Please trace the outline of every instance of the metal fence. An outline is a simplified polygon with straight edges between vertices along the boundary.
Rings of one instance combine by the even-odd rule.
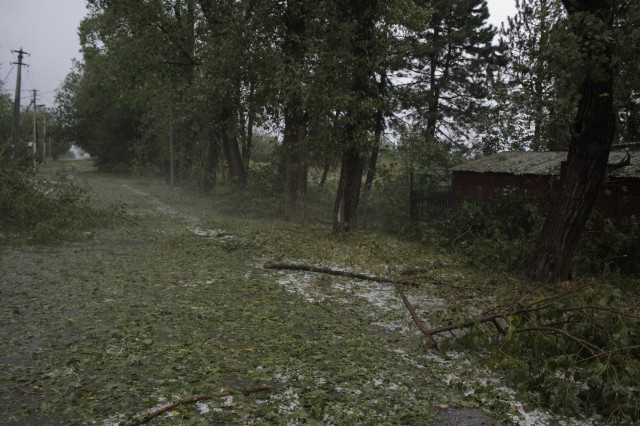
[[[412,221],[425,220],[436,220],[445,219],[449,214],[451,207],[451,196],[452,192],[450,187],[440,187],[421,190],[411,190],[410,197],[410,217]]]

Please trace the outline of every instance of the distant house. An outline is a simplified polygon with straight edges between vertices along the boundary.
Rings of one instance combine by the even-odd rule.
[[[562,165],[566,160],[568,152],[503,152],[471,161],[452,168],[452,208],[465,200],[489,201],[496,196],[497,190],[508,187],[513,187],[525,190],[533,195],[549,200],[559,188]],[[596,209],[606,217],[618,220],[633,215],[640,218],[640,148],[640,143],[623,146],[614,146],[609,157],[609,168],[606,182],[596,202]],[[630,154],[629,165],[619,166]]]

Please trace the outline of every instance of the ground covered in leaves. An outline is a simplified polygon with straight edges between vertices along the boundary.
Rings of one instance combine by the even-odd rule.
[[[16,425],[133,424],[173,402],[205,394],[212,396],[191,404],[181,404],[149,421],[156,424],[519,424],[586,423],[586,419],[562,419],[532,406],[486,367],[481,353],[428,350],[392,285],[312,273],[264,269],[265,262],[288,261],[398,278],[405,268],[422,268],[424,285],[405,289],[419,313],[431,312],[465,300],[482,307],[501,296],[496,277],[473,275],[474,287],[470,287],[469,271],[433,249],[380,235],[332,236],[327,225],[299,226],[276,220],[252,219],[220,213],[223,209],[215,200],[169,189],[157,180],[98,174],[86,163],[76,163],[75,178],[86,183],[96,206],[121,205],[121,215],[113,225],[87,231],[79,240],[58,245],[0,248],[0,423]]]

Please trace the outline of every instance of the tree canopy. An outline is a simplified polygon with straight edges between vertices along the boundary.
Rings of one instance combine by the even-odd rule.
[[[587,19],[581,25],[594,35],[589,43],[618,39],[610,56],[587,59],[575,30],[575,1],[543,0],[517,0],[517,12],[500,30],[488,24],[489,11],[485,0],[391,0],[253,1],[205,0],[106,1],[89,0],[90,14],[79,27],[84,56],[65,80],[58,97],[58,116],[66,135],[92,154],[103,170],[122,165],[138,170],[152,169],[192,183],[209,192],[220,182],[239,192],[265,164],[252,159],[255,136],[274,141],[272,162],[283,198],[283,216],[302,223],[308,219],[307,193],[309,166],[324,163],[325,175],[332,162],[340,164],[333,217],[334,231],[356,229],[363,176],[368,169],[365,193],[370,190],[381,142],[385,137],[398,152],[410,152],[405,161],[407,185],[416,190],[437,180],[445,181],[447,168],[459,158],[485,155],[505,149],[549,150],[566,149],[570,146],[570,125],[576,113],[584,70],[600,71],[600,61],[610,61],[614,71],[613,108],[616,124],[613,139],[628,142],[639,136],[638,38],[637,7],[633,1],[611,1],[612,21],[607,33],[598,32],[595,21]]]

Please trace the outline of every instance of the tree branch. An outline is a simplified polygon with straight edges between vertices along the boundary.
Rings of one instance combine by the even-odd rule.
[[[434,280],[417,281],[402,279],[396,279],[389,277],[383,277],[370,275],[361,273],[334,269],[310,265],[302,264],[288,263],[268,262],[263,265],[265,269],[285,270],[304,271],[320,273],[331,275],[358,279],[368,281],[404,285],[418,287],[426,283],[428,284],[444,286],[459,289],[463,288],[446,282]]]
[[[405,295],[401,288],[400,284],[395,284],[395,287],[399,294],[403,302],[409,311],[414,321],[420,330],[430,341],[433,346],[437,349],[437,344],[432,334],[429,333],[429,330],[424,324],[416,313],[414,308]]]
[[[160,408],[150,413],[143,417],[133,421],[130,425],[134,426],[147,423],[156,417],[173,409],[181,405],[196,403],[203,400],[210,400],[216,398],[228,397],[237,393],[249,394],[266,391],[273,389],[273,386],[265,385],[245,389],[239,392],[233,391],[224,391],[211,394],[205,394],[197,396],[191,398],[183,399]]]

